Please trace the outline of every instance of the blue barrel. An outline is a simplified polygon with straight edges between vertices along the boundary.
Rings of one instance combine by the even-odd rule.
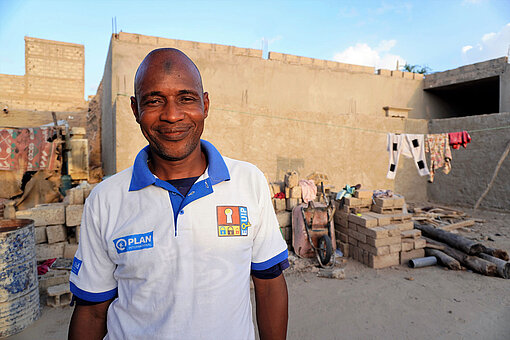
[[[0,220],[0,338],[10,336],[23,330],[37,319],[40,314],[40,309],[36,258],[35,251],[35,232],[33,220],[25,219]]]

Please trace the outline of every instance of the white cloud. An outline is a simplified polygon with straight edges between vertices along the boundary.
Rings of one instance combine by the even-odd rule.
[[[382,40],[377,47],[373,48],[365,43],[358,43],[355,45],[349,47],[343,51],[335,54],[333,60],[345,63],[361,65],[385,69],[395,69],[397,64],[397,59],[400,66],[405,65],[405,61],[402,57],[388,52],[397,44],[396,40]]]
[[[498,32],[491,32],[483,35],[479,41],[475,44],[462,47],[462,58],[464,63],[474,63],[501,57],[507,55],[510,45],[510,23],[508,23]]]

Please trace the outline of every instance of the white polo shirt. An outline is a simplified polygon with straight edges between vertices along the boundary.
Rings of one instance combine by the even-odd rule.
[[[148,146],[139,152],[133,166],[113,176],[96,186],[86,201],[82,221],[79,247],[74,260],[70,280],[72,293],[81,299],[96,302],[105,301],[119,295],[110,305],[107,318],[108,333],[105,339],[254,339],[250,297],[250,269],[265,270],[287,259],[287,246],[281,235],[264,175],[253,165],[221,156],[211,143],[201,140],[201,146],[208,158],[208,167],[184,198],[172,185],[155,177],[147,168]]]

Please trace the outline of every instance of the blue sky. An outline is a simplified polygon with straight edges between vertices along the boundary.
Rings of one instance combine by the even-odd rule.
[[[510,0],[364,1],[197,1],[36,1],[0,0],[0,73],[24,75],[24,36],[85,44],[85,94],[94,94],[101,79],[112,29],[112,17],[116,17],[118,31],[180,39],[256,48],[261,48],[263,38],[267,39],[270,51],[391,69],[395,68],[397,58],[401,66],[404,62],[429,66],[435,73],[467,64],[507,55],[510,44]]]

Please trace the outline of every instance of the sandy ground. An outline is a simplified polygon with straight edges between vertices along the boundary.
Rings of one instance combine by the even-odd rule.
[[[438,266],[418,269],[412,269],[402,266],[378,270],[368,268],[352,260],[340,261],[339,266],[344,267],[346,278],[342,280],[318,278],[313,266],[304,268],[300,272],[297,268],[286,271],[289,294],[289,339],[510,339],[510,280],[484,276],[467,271],[450,271]],[[471,216],[486,220],[460,232],[465,236],[482,241],[486,245],[510,250],[510,214],[487,211],[474,212],[463,209]],[[45,307],[39,320],[24,331],[9,339],[66,339],[72,307],[52,308]]]

